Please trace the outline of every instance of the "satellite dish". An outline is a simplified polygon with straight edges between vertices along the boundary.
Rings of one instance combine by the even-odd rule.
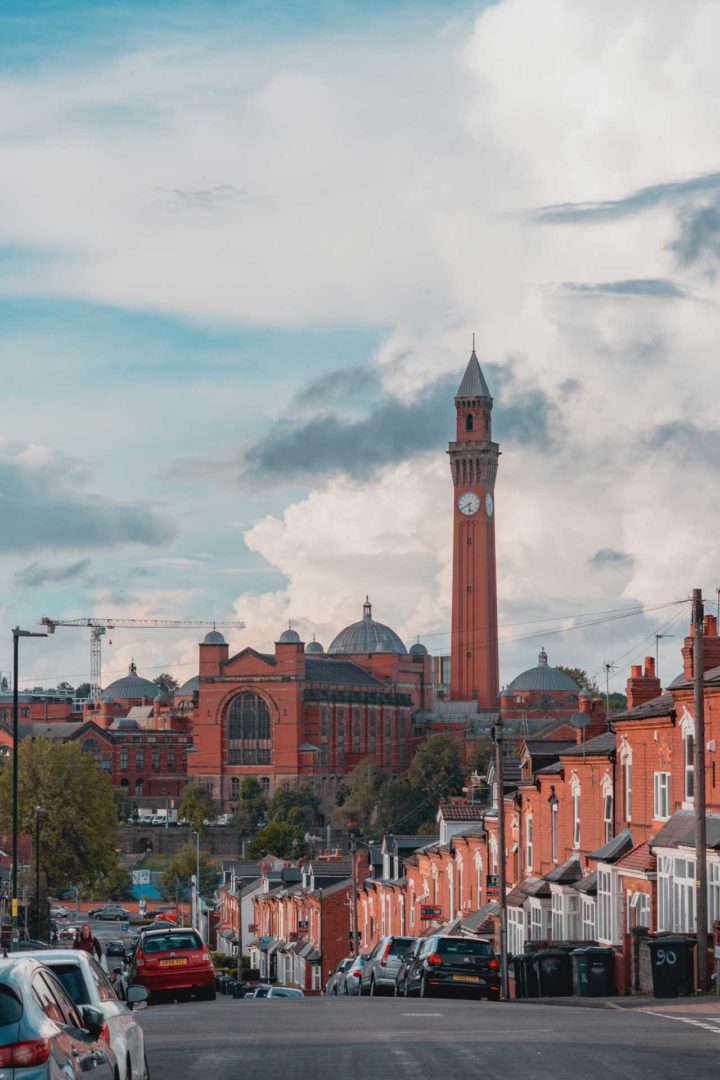
[[[591,721],[590,717],[586,713],[576,712],[570,717],[570,724],[574,727],[581,730],[588,727]]]

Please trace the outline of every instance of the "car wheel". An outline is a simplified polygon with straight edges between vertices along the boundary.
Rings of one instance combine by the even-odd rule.
[[[347,984],[345,984],[343,990],[343,992],[345,996],[349,996],[348,990],[347,988]]]
[[[419,995],[422,999],[430,996],[430,991],[428,986],[426,977],[423,977],[420,984]]]
[[[115,921],[118,921],[122,922],[123,920],[123,916],[119,915],[115,916]]]
[[[376,996],[377,992],[376,984],[374,979],[371,979],[370,983],[369,994],[370,997]]]

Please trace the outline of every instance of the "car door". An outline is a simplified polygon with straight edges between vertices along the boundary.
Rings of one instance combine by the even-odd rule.
[[[144,1051],[142,1030],[127,1005],[119,1000],[106,974],[94,958],[89,956],[87,966],[88,977],[92,980],[91,993],[91,1001],[103,1012],[110,1034],[112,1046],[119,1060],[124,1062],[129,1054],[132,1071],[132,1080],[142,1076]]]
[[[85,1080],[113,1080],[114,1067],[106,1047],[92,1039],[83,1028],[81,1016],[57,979],[49,970],[36,972],[31,985],[37,1001],[44,1012],[59,1028],[58,1036],[53,1040],[53,1056],[58,1066],[58,1074]]]
[[[410,976],[408,980],[408,992],[411,993],[419,989],[421,983],[424,970],[424,958],[433,951],[435,938],[429,938],[424,941],[417,954],[413,959],[411,969]]]
[[[386,938],[381,938],[369,955],[366,962],[361,969],[361,979],[360,977],[361,990],[363,993],[369,990],[372,972],[374,969],[375,960],[380,954]]]

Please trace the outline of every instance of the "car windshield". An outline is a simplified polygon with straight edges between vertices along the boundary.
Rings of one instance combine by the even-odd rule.
[[[0,1027],[7,1025],[14,1024],[20,1021],[23,1011],[22,1001],[12,989],[5,985],[0,985]]]
[[[169,951],[188,951],[202,949],[202,943],[198,936],[192,931],[175,931],[146,937],[142,947],[144,953],[148,954]]]
[[[392,943],[389,954],[391,956],[397,956],[401,954],[405,954],[412,946],[414,943],[413,939],[407,938],[395,938]]]
[[[486,941],[467,939],[441,939],[438,941],[437,952],[442,956],[451,956],[459,955],[463,956],[492,957],[493,953],[492,946]]]
[[[53,964],[48,965],[62,984],[72,1001],[78,1005],[90,1004],[91,1000],[81,971],[78,964]]]

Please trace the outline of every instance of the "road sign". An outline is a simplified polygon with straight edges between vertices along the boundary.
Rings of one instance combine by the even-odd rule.
[[[442,908],[439,906],[422,906],[420,909],[420,913],[421,919],[433,919],[442,915]]]
[[[252,923],[248,924],[248,932],[253,933],[257,932],[259,924],[255,923]]]
[[[137,885],[149,885],[151,880],[150,875],[150,870],[144,869],[146,870],[136,870],[132,872],[133,883]]]
[[[127,923],[122,923],[121,926],[121,932],[126,933],[130,932],[129,931],[129,924]]]
[[[289,939],[291,942],[298,941],[301,936],[301,931],[291,931],[289,934]]]
[[[307,930],[308,928],[308,920],[298,920],[298,928],[301,930]]]
[[[499,886],[498,875],[487,874],[486,879],[486,898],[491,899],[495,899],[499,897]]]

